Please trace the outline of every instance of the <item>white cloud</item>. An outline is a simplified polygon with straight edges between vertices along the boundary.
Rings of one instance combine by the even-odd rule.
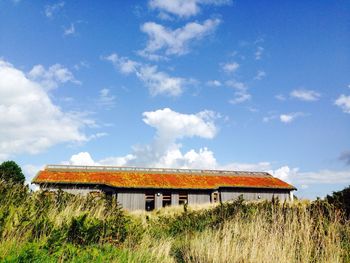
[[[232,73],[236,72],[239,67],[239,64],[235,62],[230,62],[232,63],[228,63],[222,64],[222,68],[224,72],[228,73]]]
[[[223,86],[222,85],[222,83],[220,81],[216,80],[211,80],[206,83],[208,86],[217,87]]]
[[[200,12],[200,5],[220,5],[229,4],[233,1],[229,0],[149,0],[149,8],[157,10],[161,12],[161,17],[164,17],[164,14],[168,14],[175,15],[180,17],[185,18],[196,15]]]
[[[290,96],[303,101],[315,101],[319,100],[320,96],[321,96],[318,92],[311,90],[300,89],[298,90],[293,90],[290,94]]]
[[[279,94],[275,96],[276,99],[280,101],[285,101],[286,99],[286,97],[284,95],[280,94]]]
[[[74,65],[74,69],[78,71],[79,70],[83,68],[89,68],[90,66],[88,62],[86,61],[80,61],[80,62]]]
[[[304,114],[300,112],[294,112],[296,113],[282,114],[280,116],[280,121],[284,123],[289,123],[293,122],[296,118],[303,116],[304,116]]]
[[[116,102],[115,100],[116,100],[115,96],[111,95],[109,89],[103,88],[105,89],[101,89],[99,93],[99,97],[97,101],[98,105],[106,109],[110,109],[114,107]]]
[[[243,82],[239,82],[235,80],[229,80],[231,81],[226,81],[226,85],[235,89],[234,96],[234,98],[229,101],[232,104],[237,104],[242,103],[251,99],[251,95],[248,92],[248,87]]]
[[[53,18],[55,14],[59,12],[64,7],[65,3],[62,1],[51,5],[47,5],[45,8],[44,12],[46,16],[46,17],[51,18]]]
[[[297,168],[295,168],[291,169],[291,168],[287,166],[283,166],[275,170],[270,170],[269,173],[275,177],[276,177],[282,180],[287,182],[291,182],[292,181],[292,177],[296,175],[299,169]]]
[[[130,154],[127,155],[122,157],[111,157],[100,160],[98,164],[101,165],[109,165],[120,166],[124,166],[129,165],[130,162],[136,158],[134,155]]]
[[[173,111],[169,108],[165,108],[165,109],[153,111],[154,112],[144,112],[143,115],[144,116],[143,121],[150,126],[156,128],[158,137],[163,139],[167,138],[167,140],[173,140],[176,138],[190,137],[197,136],[205,138],[212,138],[217,134],[217,129],[213,121],[215,118],[214,113],[210,111],[203,111],[196,114],[184,114]]]
[[[113,53],[112,54],[106,57],[104,57],[104,59],[113,63],[113,64],[121,73],[128,74],[137,72],[137,70],[141,65],[141,64],[126,57],[121,57],[117,55],[119,54]]]
[[[163,94],[171,96],[178,96],[183,92],[183,88],[185,84],[185,80],[181,78],[177,77],[170,77],[167,73],[161,72],[157,70],[157,66],[143,66],[137,74],[137,75],[145,84],[149,89],[152,96]]]
[[[70,159],[69,163],[72,165],[97,165],[88,152],[80,152],[80,153],[73,155]]]
[[[22,153],[38,153],[52,146],[60,143],[75,142],[85,142],[88,138],[80,130],[92,121],[83,119],[81,115],[65,112],[52,102],[47,92],[47,88],[41,83],[36,82],[29,78],[24,73],[6,61],[0,60],[0,117],[0,150],[2,157]],[[42,72],[41,68],[37,69],[28,74],[37,76],[37,72]],[[58,73],[55,77],[66,80],[65,74]]]
[[[336,105],[342,109],[344,113],[350,113],[350,96],[347,96],[343,94],[342,95],[341,94],[335,102],[335,106]]]
[[[74,35],[76,31],[75,30],[75,26],[72,22],[69,27],[65,28],[64,29],[63,35],[65,36]]]
[[[218,130],[214,122],[219,115],[211,111],[202,111],[195,114],[185,114],[176,112],[168,108],[143,113],[143,121],[148,125],[156,129],[156,135],[154,139],[151,143],[146,145],[133,147],[132,153],[121,157],[109,157],[97,162],[93,161],[90,155],[83,153],[78,154],[78,157],[75,156],[70,162],[71,164],[90,163],[96,165],[118,165],[156,167],[170,167],[193,168],[210,168],[212,169],[216,167],[216,161],[212,152],[205,147],[198,150],[191,149],[185,153],[181,152],[181,145],[176,142],[179,140],[188,137],[190,138],[195,136],[208,139],[212,139],[216,134]]]
[[[122,73],[127,74],[134,73],[144,84],[148,88],[151,95],[153,96],[160,95],[177,96],[181,95],[185,86],[191,82],[191,81],[183,78],[170,76],[166,73],[158,70],[157,66],[152,66],[140,63],[129,59],[125,57],[120,57],[114,53],[104,58],[104,59],[112,62],[116,69]]]
[[[25,183],[28,184],[31,189],[35,191],[38,190],[39,190],[39,186],[34,184],[31,184],[31,182],[34,178],[38,172],[39,171],[43,169],[44,169],[45,166],[43,165],[36,165],[29,164],[22,166],[24,168],[22,169],[25,176]]]
[[[40,65],[35,65],[28,74],[28,77],[32,80],[41,84],[41,86],[45,87],[46,89],[50,89],[57,88],[58,84],[70,82],[76,84],[81,84],[81,82],[75,79],[75,78],[72,72],[68,69],[59,64],[55,64],[51,66],[46,70],[43,66],[39,64]]]
[[[338,171],[330,170],[319,170],[321,171],[313,172],[301,172],[297,174],[294,178],[292,178],[295,182],[305,184],[350,184],[350,170],[342,170]]]
[[[256,60],[260,60],[262,57],[264,50],[264,48],[260,46],[258,46],[255,53],[255,58]]]
[[[270,169],[271,169],[271,164],[268,162],[249,163],[238,163],[235,162],[220,166],[217,168],[224,170],[246,171],[266,171]]]
[[[188,23],[183,27],[172,30],[154,22],[149,22],[142,24],[141,31],[147,34],[149,38],[147,45],[145,49],[139,52],[140,55],[147,57],[151,59],[158,59],[160,55],[155,53],[163,51],[165,55],[182,55],[188,53],[189,49],[189,46],[193,41],[202,39],[205,36],[213,32],[220,23],[220,19],[208,19],[201,23],[194,22]]]
[[[263,79],[266,75],[266,72],[261,70],[259,70],[254,78],[254,79],[259,80]]]
[[[251,99],[251,95],[245,92],[244,92],[239,91],[235,92],[235,97],[232,99],[228,101],[232,104],[239,104],[247,101]]]
[[[263,117],[263,122],[268,123],[266,122],[270,122],[270,121],[275,119],[279,117],[275,115],[269,115],[271,116],[267,116]]]

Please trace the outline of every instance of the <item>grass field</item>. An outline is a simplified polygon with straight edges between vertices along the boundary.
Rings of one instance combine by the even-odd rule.
[[[324,201],[281,203],[276,200],[272,202],[246,202],[240,200],[215,206],[181,207],[167,208],[150,213],[142,212],[127,213],[120,209],[115,200],[107,200],[100,198],[72,196],[62,192],[50,195],[44,192],[30,192],[27,187],[2,183],[0,185],[0,262],[7,262],[258,262],[279,262],[350,262],[350,226],[343,214]]]

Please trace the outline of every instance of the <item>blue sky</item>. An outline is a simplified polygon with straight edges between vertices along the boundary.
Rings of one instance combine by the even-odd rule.
[[[297,197],[314,198],[348,186],[350,182],[350,4],[346,1],[251,1],[208,0],[88,1],[46,1],[0,0],[0,115],[0,160],[14,159],[24,168],[28,181],[45,164],[57,163],[95,165],[118,165],[247,170],[264,170],[298,187]]]

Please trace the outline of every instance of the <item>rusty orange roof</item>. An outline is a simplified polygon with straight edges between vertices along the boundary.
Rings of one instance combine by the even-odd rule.
[[[297,188],[267,173],[261,172],[245,172],[225,171],[203,170],[167,169],[160,169],[112,167],[92,167],[70,166],[56,166],[47,166],[44,170],[40,171],[34,179],[32,183],[41,184],[93,184],[106,185],[119,188],[157,188],[190,189],[216,189],[221,187],[266,188],[288,189],[293,190]]]

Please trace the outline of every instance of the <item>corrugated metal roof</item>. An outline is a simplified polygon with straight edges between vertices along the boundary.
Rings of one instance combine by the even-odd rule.
[[[56,166],[51,165],[39,172],[32,183],[41,184],[46,184],[50,183],[61,184],[93,184],[106,185],[119,188],[157,188],[190,189],[216,189],[222,187],[264,188],[283,189],[288,189],[293,190],[295,187],[281,180],[263,172],[244,172],[228,171],[206,170],[171,169],[151,168],[136,168],[114,167],[106,167]]]

